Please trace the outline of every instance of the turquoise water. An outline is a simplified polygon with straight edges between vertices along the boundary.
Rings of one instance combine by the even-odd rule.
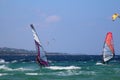
[[[115,61],[111,63],[108,65],[104,65],[100,63],[96,63],[95,61],[70,61],[72,62],[66,61],[58,61],[50,62],[51,66],[49,67],[44,68],[40,68],[36,63],[37,62],[31,61],[27,62],[14,60],[14,61],[9,62],[9,61],[7,62],[3,60],[1,60],[0,63],[0,80],[120,80],[120,63]]]

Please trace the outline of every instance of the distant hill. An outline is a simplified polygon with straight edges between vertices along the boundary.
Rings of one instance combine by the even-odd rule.
[[[0,55],[36,55],[36,51],[32,51],[31,49],[31,51],[23,49],[18,49],[14,48],[2,47],[4,48],[0,48]],[[46,52],[46,55],[69,55],[67,53],[63,53],[55,52]]]
[[[15,53],[19,54],[23,53],[21,54],[25,54],[29,53],[30,54],[35,53],[35,51],[31,51],[23,49],[18,49],[14,48],[2,47],[4,48],[0,48],[0,54],[17,54]]]

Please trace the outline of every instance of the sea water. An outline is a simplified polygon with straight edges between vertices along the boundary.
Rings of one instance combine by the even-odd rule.
[[[44,67],[40,68],[38,64],[33,60],[31,60],[27,61],[22,59],[23,60],[10,60],[0,59],[0,80],[120,80],[120,62],[119,60],[115,60],[111,61],[108,65],[105,65],[99,62],[94,60],[95,59],[87,60],[75,60],[77,58],[73,58],[75,59],[73,60],[67,61],[69,60],[61,61],[49,61],[50,65],[49,67]]]

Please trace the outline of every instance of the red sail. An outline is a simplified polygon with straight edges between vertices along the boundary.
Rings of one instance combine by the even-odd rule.
[[[108,46],[114,55],[114,49],[113,40],[112,33],[110,32],[108,32],[106,36],[105,42]]]
[[[114,49],[113,40],[112,33],[110,32],[108,32],[106,36],[103,48],[103,53],[102,51],[103,57],[103,63],[108,62],[113,58],[115,54]]]

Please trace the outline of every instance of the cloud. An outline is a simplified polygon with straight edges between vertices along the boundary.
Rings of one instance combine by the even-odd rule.
[[[60,17],[56,15],[51,15],[53,16],[47,16],[45,21],[47,22],[45,23],[54,23],[60,21]]]
[[[51,14],[48,14],[41,10],[36,10],[35,13],[36,11],[35,15],[35,19],[36,17],[34,24],[38,24],[35,26],[47,27],[52,25],[55,24],[61,20],[61,17],[59,15],[53,14],[49,15]]]

